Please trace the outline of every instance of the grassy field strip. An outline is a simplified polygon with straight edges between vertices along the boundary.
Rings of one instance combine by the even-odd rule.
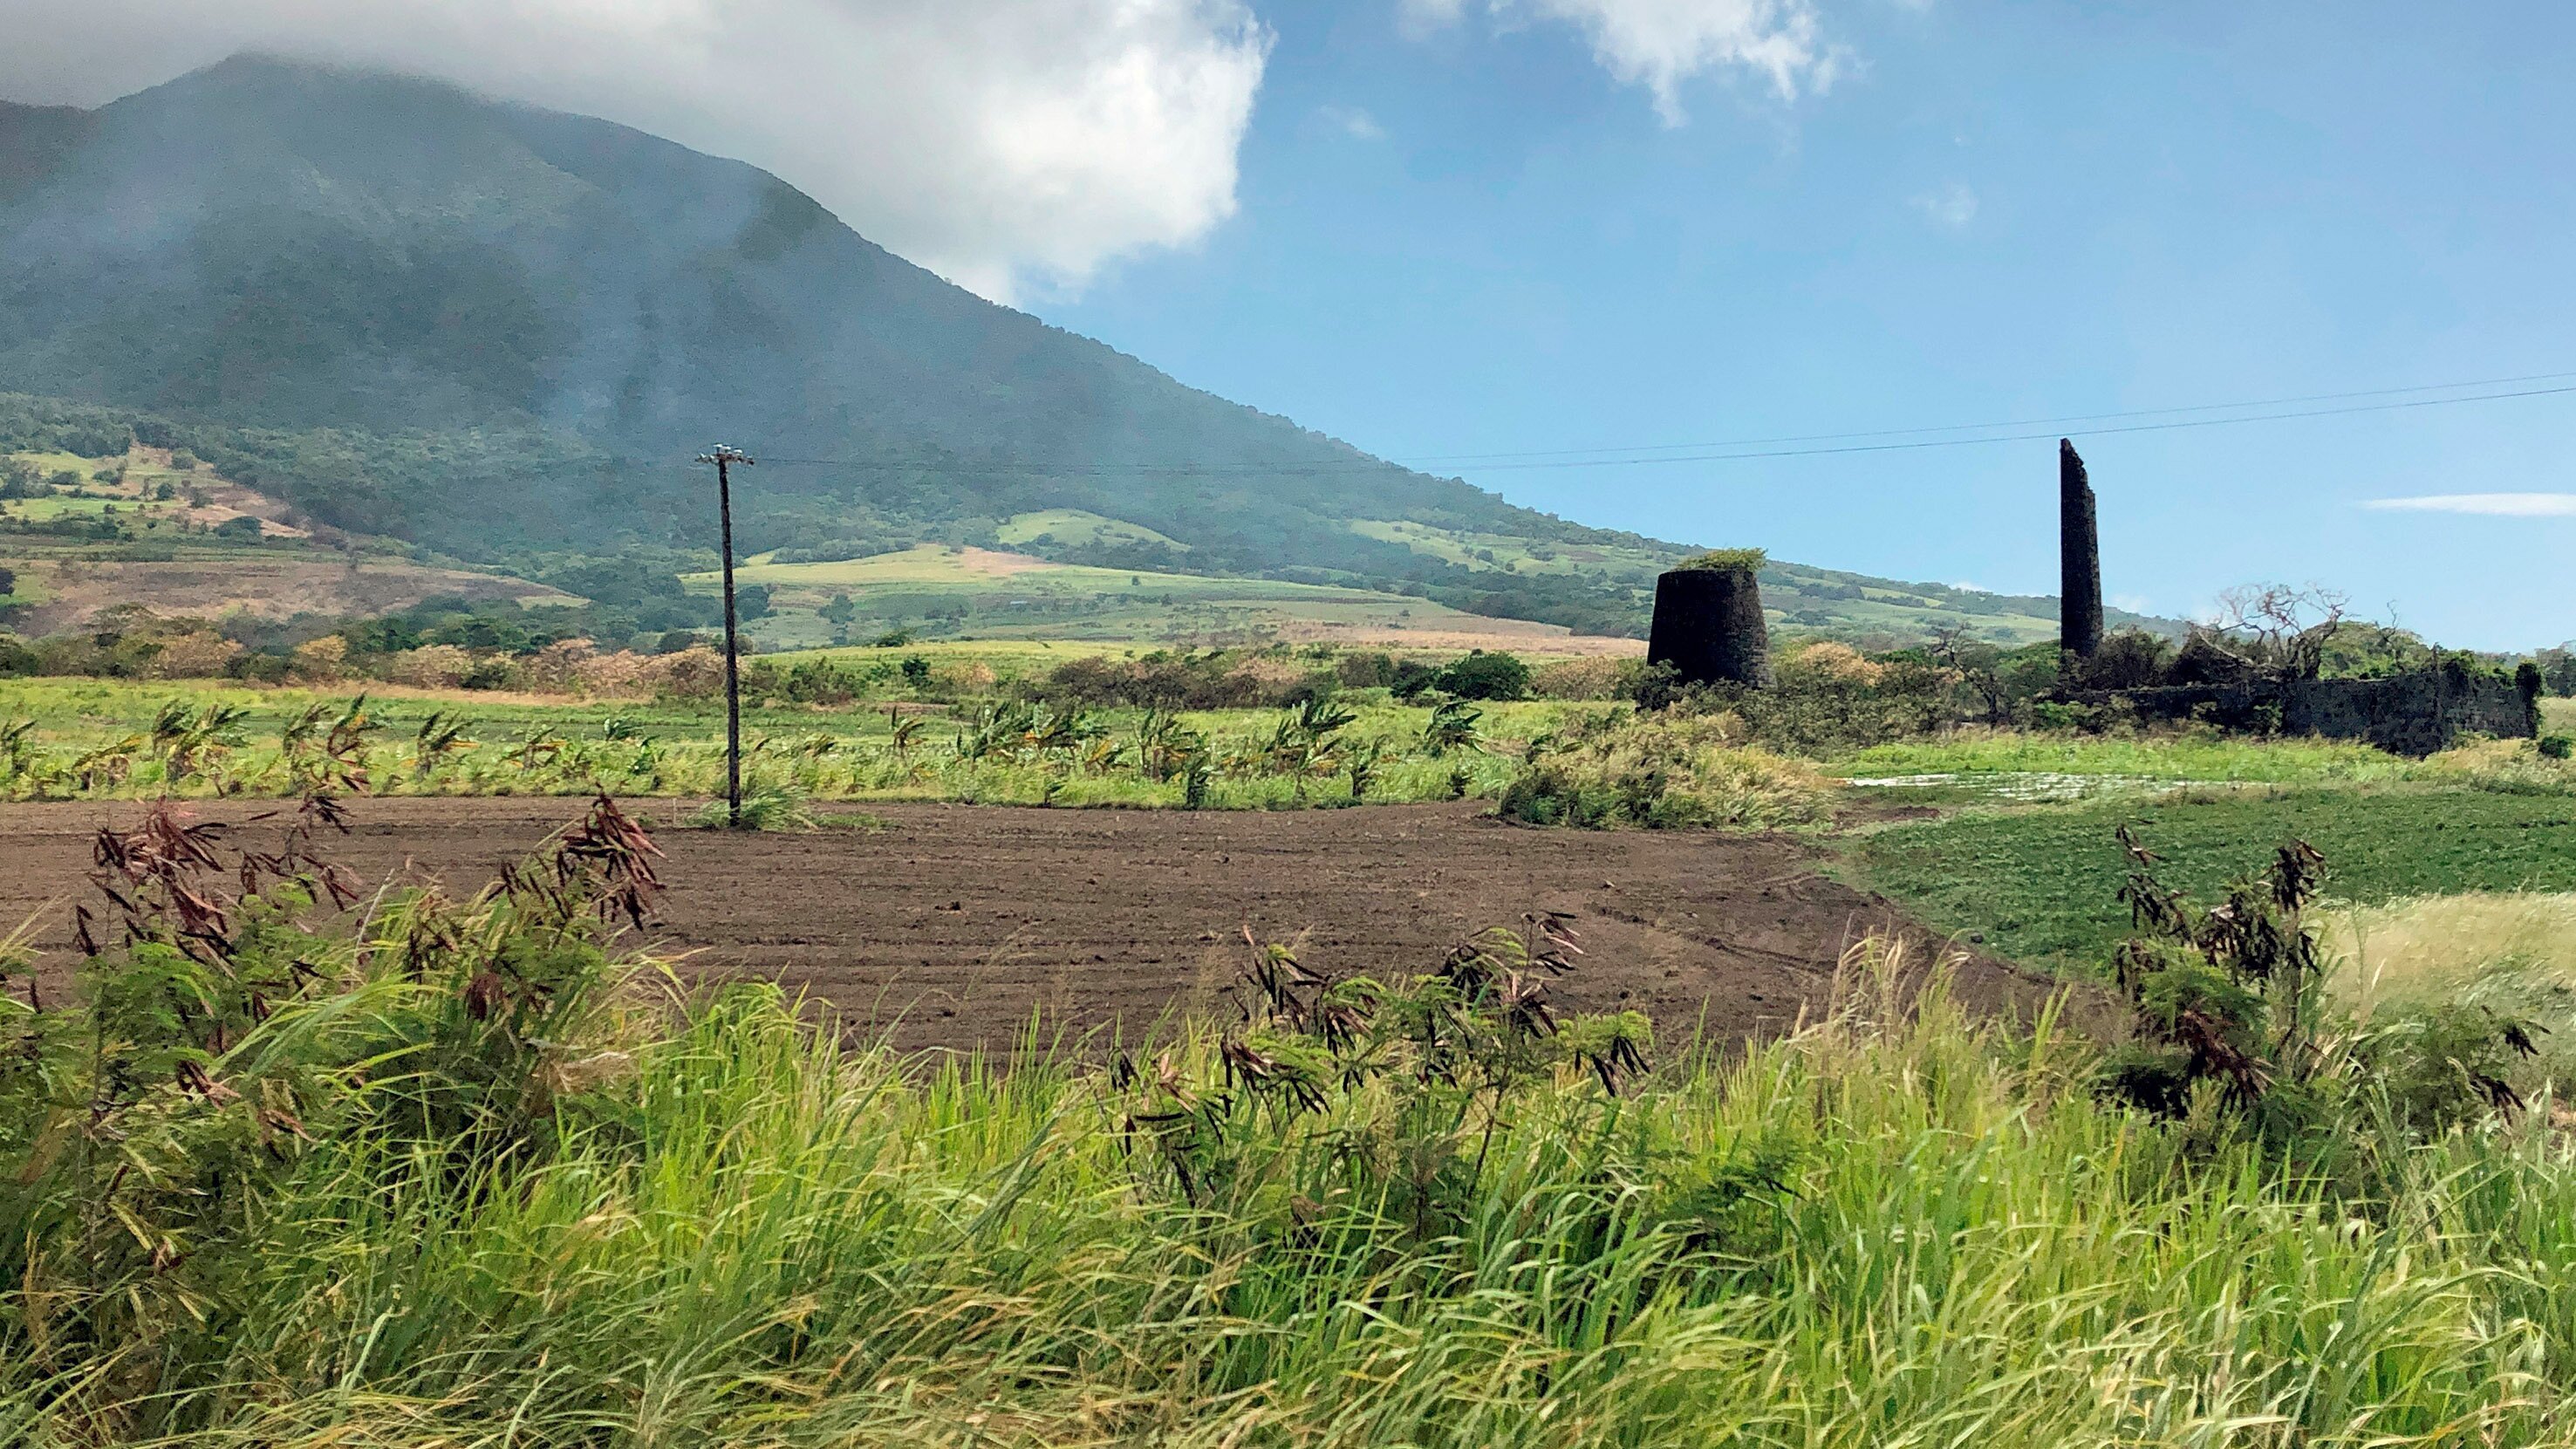
[[[1142,769],[1147,711],[1117,708],[1080,712],[1081,737],[1053,747],[972,749],[990,702],[949,709],[874,705],[761,707],[745,711],[747,789],[843,800],[935,800],[1020,805],[1180,807],[1192,798],[1185,769]],[[372,728],[361,756],[373,792],[392,795],[585,794],[700,797],[721,786],[724,715],[714,702],[572,701],[397,689],[369,694]],[[1208,767],[1199,802],[1207,808],[1271,809],[1353,804],[1352,763],[1365,769],[1359,800],[1392,802],[1499,797],[1515,775],[1526,740],[1563,731],[1587,707],[1557,702],[1507,702],[1474,708],[1464,744],[1432,741],[1433,708],[1363,702],[1321,748],[1281,744],[1287,711],[1254,709],[1178,712],[1163,723],[1203,742]],[[346,708],[354,691],[191,689],[117,681],[0,681],[0,722],[33,721],[27,743],[66,767],[84,751],[121,751],[115,770],[94,770],[88,796],[132,798],[280,792],[291,774],[281,738],[286,723],[318,705],[329,715]],[[165,748],[146,739],[154,719],[173,704],[197,719],[208,709],[240,711],[223,743],[173,782]],[[1821,813],[1824,786],[1794,770],[1800,819]],[[31,776],[0,756],[0,795],[29,796]],[[421,743],[435,725],[455,732],[432,750]]]
[[[1841,776],[1876,778],[1929,775],[2053,775],[2114,777],[2174,782],[2353,783],[2404,778],[2409,762],[2366,745],[2304,739],[2260,740],[2214,734],[2118,738],[1962,730],[1941,739],[1876,746],[1833,761],[1829,771]]]
[[[2143,794],[2196,785],[2214,785],[2221,782],[2180,780],[2164,777],[2042,771],[1997,771],[1972,773],[1947,772],[1881,777],[1850,777],[1842,782],[1853,788],[1888,791],[1925,792],[2019,803],[2061,802],[2115,795]]]
[[[2544,1029],[2533,1070],[2565,1091],[2576,1084],[2576,893],[2474,891],[2344,908],[2328,919],[2323,943],[2341,965],[2332,987],[2361,1025],[2423,1008],[2462,1005],[2535,1023]]]
[[[1965,812],[1934,820],[1901,822],[1853,840],[1851,857],[1862,876],[1942,929],[1980,933],[1986,946],[2015,959],[2095,971],[2128,928],[2128,911],[2114,899],[2128,867],[2112,831],[2126,823],[2170,863],[2176,882],[2205,893],[2267,861],[2274,848],[2294,838],[2307,840],[2327,857],[2329,894],[2361,904],[2457,892],[2576,891],[2576,796],[2417,786],[2360,789],[2311,786],[2170,795],[2146,801],[2095,801],[2047,807]]]
[[[1086,546],[1150,543],[1186,553],[1190,546],[1147,527],[1077,509],[1059,508],[1019,514],[1003,521],[994,532],[1001,543],[1016,547],[1048,536],[1065,545]]]
[[[1092,640],[1146,645],[1203,642],[1221,638],[1359,633],[1400,643],[1406,634],[1420,635],[1426,648],[1464,648],[1449,636],[1469,636],[1523,652],[1581,654],[1636,647],[1632,640],[1575,639],[1559,627],[1472,614],[1424,599],[1373,590],[1272,580],[1137,571],[1057,563],[1005,551],[923,545],[858,559],[807,563],[752,562],[737,570],[738,583],[772,588],[774,613],[753,623],[755,635],[779,648],[813,648],[832,636],[819,611],[843,594],[871,628],[959,619],[980,639]],[[683,577],[691,590],[711,594],[720,584],[713,572]]]

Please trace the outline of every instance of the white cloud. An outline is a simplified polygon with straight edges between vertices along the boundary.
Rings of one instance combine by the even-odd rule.
[[[1510,25],[1525,16],[1571,23],[1586,34],[1597,60],[1618,80],[1647,87],[1665,124],[1678,126],[1684,118],[1678,94],[1682,81],[1708,71],[1732,68],[1760,74],[1784,100],[1829,88],[1840,67],[1840,54],[1824,42],[1814,0],[1483,0],[1497,21]],[[1416,32],[1460,21],[1470,0],[1399,0],[1399,16],[1405,28]]]
[[[1910,203],[1937,226],[1949,230],[1963,230],[1975,219],[1980,201],[1974,191],[1964,184],[1955,182],[1933,192],[1915,197]]]
[[[1382,140],[1387,133],[1372,114],[1363,108],[1326,105],[1318,108],[1317,117],[1331,127],[1352,139],[1370,141]]]
[[[2435,495],[2368,500],[2363,506],[2377,510],[2433,512],[2512,517],[2576,517],[2576,493],[2520,492]]]
[[[0,96],[91,105],[245,48],[394,67],[452,79],[506,97],[606,117],[777,172],[875,240],[990,296],[1080,283],[1107,261],[1143,248],[1189,244],[1234,213],[1238,150],[1266,64],[1270,36],[1241,0],[350,0],[77,0],[0,0]]]

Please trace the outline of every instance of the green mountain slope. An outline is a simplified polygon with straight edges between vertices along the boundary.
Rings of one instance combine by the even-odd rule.
[[[826,560],[917,542],[1013,546],[1065,562],[1361,586],[1602,632],[1637,632],[1653,570],[1684,549],[1523,510],[1462,482],[1412,473],[1293,423],[1185,386],[1131,357],[976,297],[874,246],[774,176],[597,120],[496,103],[436,82],[243,57],[90,111],[0,106],[0,382],[18,431],[0,447],[68,448],[62,430],[89,428],[192,449],[320,523],[540,575],[561,558],[704,546],[707,478],[686,460],[717,439],[768,457],[741,492],[737,520],[744,549]],[[1851,616],[1804,592],[1778,600],[1784,616]],[[1016,527],[1028,517],[1109,521]]]

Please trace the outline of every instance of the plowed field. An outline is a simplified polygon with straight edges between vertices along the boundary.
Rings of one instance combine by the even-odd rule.
[[[1427,970],[1463,935],[1543,908],[1571,913],[1588,954],[1553,994],[1571,1008],[1637,1007],[1652,1012],[1667,1042],[1702,1029],[1727,1038],[1778,1028],[1823,994],[1845,944],[1870,931],[1911,930],[1892,906],[1819,875],[1815,848],[1793,839],[1675,832],[1596,833],[1509,827],[1464,803],[1257,814],[1048,810],[928,805],[872,807],[887,828],[738,836],[666,829],[661,940],[699,974],[761,973],[831,1001],[847,1022],[889,1030],[904,1048],[1009,1047],[1035,1018],[1049,1035],[1115,1028],[1132,1040],[1168,1014],[1221,1009],[1221,991],[1244,956],[1243,928],[1266,940],[1302,939],[1301,959],[1330,974]],[[337,843],[337,857],[369,880],[436,878],[469,891],[580,811],[575,799],[391,799],[356,801],[354,834]],[[103,821],[132,822],[143,806],[82,804],[0,806],[0,932],[33,915],[49,977],[68,972],[70,905],[88,891],[89,839]],[[1961,994],[1998,1009],[2036,999],[2036,983],[1991,960],[1962,967]],[[206,818],[245,822],[265,807],[227,803],[199,807]],[[257,843],[276,826],[249,822],[239,838]]]

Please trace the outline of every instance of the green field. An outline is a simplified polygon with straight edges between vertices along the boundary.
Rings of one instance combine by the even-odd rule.
[[[1511,639],[1516,647],[1543,644],[1551,631],[1491,620],[1420,599],[1366,590],[1271,580],[1130,571],[1054,563],[998,551],[925,545],[868,557],[837,562],[781,563],[754,560],[737,569],[737,582],[771,587],[775,613],[750,625],[755,636],[776,649],[812,648],[830,643],[835,631],[820,611],[844,594],[858,613],[848,637],[858,641],[900,627],[927,638],[969,635],[977,639],[1082,640],[1186,644],[1255,641],[1304,628],[1375,633],[1468,631]],[[693,592],[713,592],[720,583],[713,572],[684,576]]]
[[[1076,509],[1060,508],[1018,514],[1000,523],[995,534],[1004,546],[1016,547],[1049,538],[1065,546],[1096,546],[1145,543],[1158,545],[1187,553],[1189,546],[1144,526]]]
[[[2170,880],[2202,895],[2264,864],[2279,845],[2302,838],[2325,854],[2332,896],[2360,903],[2474,891],[2576,891],[2576,792],[2520,795],[2464,786],[2396,785],[2355,788],[2300,786],[2185,792],[2166,798],[1973,811],[1891,826],[1855,839],[1850,858],[1861,876],[1944,930],[1982,935],[1984,947],[2016,960],[2088,971],[2099,967],[2128,929],[2128,911],[2114,899],[2129,868],[2113,828],[2129,824],[2148,848],[2167,858]]]
[[[1410,549],[1463,567],[1525,574],[1596,575],[1608,577],[1648,577],[1667,565],[1673,554],[1663,551],[1599,544],[1550,544],[1504,535],[1454,531],[1417,523],[1381,520],[1355,520],[1349,527],[1364,536],[1404,545]]]

